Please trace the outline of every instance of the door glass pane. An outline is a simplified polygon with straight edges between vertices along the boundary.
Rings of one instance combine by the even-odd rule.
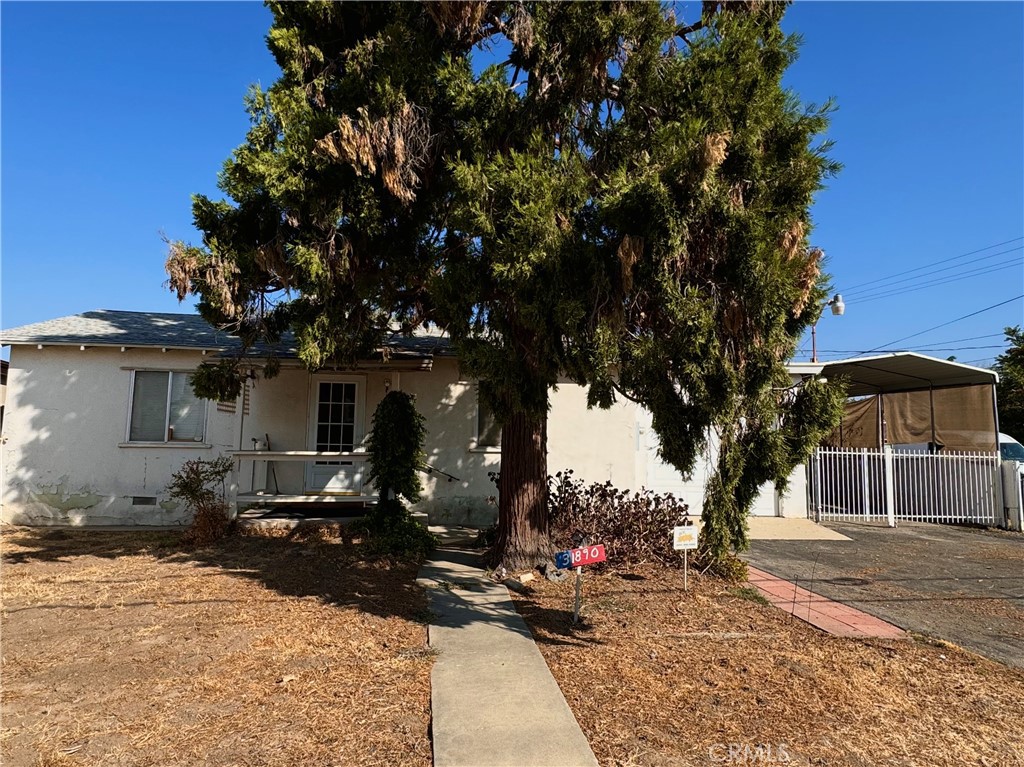
[[[135,375],[129,437],[130,441],[150,441],[163,442],[166,438],[165,432],[167,404],[167,372],[135,371]]]
[[[317,410],[316,449],[320,451],[340,451],[347,452],[355,449],[356,383],[328,382],[321,382],[318,387],[319,400]],[[320,463],[339,463],[333,461]]]
[[[189,373],[172,373],[170,418],[168,440],[181,441],[201,442],[204,437],[204,433],[206,409],[205,402],[196,397],[189,382]]]

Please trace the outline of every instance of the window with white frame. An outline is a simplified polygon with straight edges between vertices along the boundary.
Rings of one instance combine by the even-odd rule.
[[[137,370],[133,372],[128,432],[128,442],[203,442],[205,435],[206,413],[206,401],[196,397],[189,382],[190,373],[183,372]]]
[[[490,408],[477,390],[477,418],[475,447],[480,448],[498,448],[501,444],[501,427]]]

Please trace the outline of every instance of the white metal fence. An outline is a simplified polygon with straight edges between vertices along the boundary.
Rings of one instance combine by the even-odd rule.
[[[810,468],[811,498],[816,520],[884,521],[893,526],[897,520],[952,523],[967,522],[992,525],[1001,519],[999,457],[997,453],[946,451],[937,454],[898,452],[887,446],[884,450],[835,448],[821,447],[816,450]]]

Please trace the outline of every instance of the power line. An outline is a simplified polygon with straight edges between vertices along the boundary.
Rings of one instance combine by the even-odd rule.
[[[903,295],[921,290],[992,273],[1014,267],[1019,267],[1023,264],[1020,259],[1012,259],[998,264],[977,268],[973,268],[964,272],[925,282],[917,285],[907,286],[890,290],[886,288],[879,288],[885,292],[871,293],[865,296],[857,296],[849,300],[858,304],[899,295]]]
[[[932,262],[923,266],[879,278],[869,281],[845,287],[844,293],[866,285],[869,285],[888,280],[908,274],[924,270],[936,265],[953,261],[983,252],[998,247],[1022,240],[1024,237],[1017,237],[1012,239],[981,248],[973,251],[956,256]]]
[[[955,323],[998,307],[1011,303],[1024,297],[1024,293],[1010,299],[1000,302],[955,319],[907,336],[892,341],[870,350],[866,353],[882,350],[886,347],[891,346],[902,341],[919,336],[932,331]]]
[[[982,345],[979,346],[939,347],[911,347],[906,349],[892,350],[895,352],[928,352],[973,350],[992,349],[1006,349],[1005,345]],[[872,350],[818,350],[822,353],[857,354],[865,354]]]
[[[855,296],[893,289],[897,284],[909,282],[915,284],[920,280],[930,280],[933,276],[943,272],[960,269],[973,270],[995,266],[991,264],[979,266],[979,262],[1024,249],[1024,245],[990,254],[974,260],[971,264],[959,264],[923,274],[894,281],[884,284],[858,290],[844,291],[844,297]],[[999,263],[1014,264],[1022,263],[1020,258],[1014,258]],[[947,275],[939,279],[955,278],[957,275]]]
[[[979,336],[945,340],[930,342],[935,344],[958,343],[968,341],[979,340],[996,337],[1004,337],[1005,333],[995,333]]]

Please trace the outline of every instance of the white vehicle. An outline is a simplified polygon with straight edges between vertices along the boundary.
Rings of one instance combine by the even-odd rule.
[[[998,436],[1000,458],[1005,461],[1017,461],[1021,468],[1024,472],[1024,445],[1008,435],[1001,433]]]

